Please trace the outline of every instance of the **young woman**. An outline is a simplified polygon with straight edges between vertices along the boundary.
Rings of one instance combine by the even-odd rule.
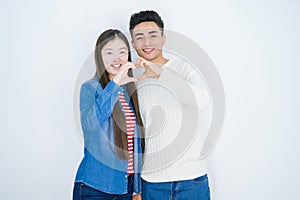
[[[81,122],[84,138],[84,156],[79,167],[76,175],[73,196],[73,200],[86,199],[125,199],[123,200],[139,199],[141,190],[140,185],[140,175],[141,161],[143,149],[143,126],[139,110],[136,88],[134,83],[137,79],[132,76],[132,69],[134,66],[131,62],[130,48],[127,38],[118,30],[109,29],[103,32],[99,37],[96,44],[95,53],[96,75],[81,86],[80,97],[80,114]]]

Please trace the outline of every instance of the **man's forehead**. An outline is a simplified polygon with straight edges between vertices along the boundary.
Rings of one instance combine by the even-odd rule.
[[[160,32],[160,29],[157,27],[137,27],[139,28],[134,28],[133,33],[135,34],[139,33],[148,34]]]

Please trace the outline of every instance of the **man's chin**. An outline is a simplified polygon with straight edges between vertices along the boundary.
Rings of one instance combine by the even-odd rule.
[[[140,56],[149,61],[151,61],[155,58],[154,57],[153,55],[146,54],[144,53]]]

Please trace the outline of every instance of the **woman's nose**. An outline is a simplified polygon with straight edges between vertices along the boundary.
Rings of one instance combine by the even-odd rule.
[[[114,60],[115,61],[120,61],[120,56],[119,55],[115,57]]]

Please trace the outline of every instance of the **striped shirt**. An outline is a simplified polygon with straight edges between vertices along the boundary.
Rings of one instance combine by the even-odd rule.
[[[133,159],[133,139],[135,127],[135,115],[128,103],[125,99],[123,91],[119,96],[119,100],[123,108],[123,111],[125,115],[126,124],[126,128],[128,141],[128,152],[129,156],[128,165],[128,170],[127,168],[128,175],[130,175],[134,174]]]

